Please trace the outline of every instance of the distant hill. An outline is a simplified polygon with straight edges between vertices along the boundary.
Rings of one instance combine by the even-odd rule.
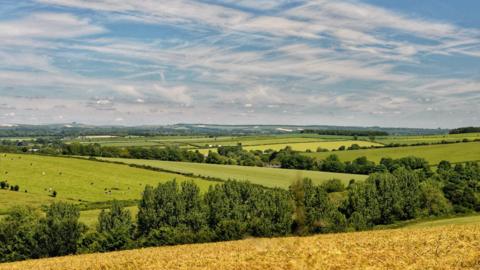
[[[391,135],[416,135],[439,134],[446,134],[450,131],[443,129],[396,128],[384,127],[333,126],[323,125],[308,125],[304,126],[290,125],[222,125],[200,124],[183,124],[167,125],[137,126],[132,127],[124,126],[101,126],[87,125],[76,123],[70,123],[66,124],[34,125],[0,125],[0,137],[36,137],[47,136],[70,137],[94,135],[111,135],[120,136],[133,135],[142,136],[165,135],[237,135],[262,134],[276,134],[299,133],[306,130],[339,131],[371,132],[383,134],[387,133]]]

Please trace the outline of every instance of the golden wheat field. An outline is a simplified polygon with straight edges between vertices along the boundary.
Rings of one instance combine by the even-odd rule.
[[[113,269],[118,270],[169,269],[480,269],[480,225],[454,225],[421,229],[403,229],[322,235],[306,237],[291,237],[271,239],[251,239],[229,242],[154,248],[109,253],[74,256],[21,262],[0,265],[1,270],[47,270],[102,270]]]

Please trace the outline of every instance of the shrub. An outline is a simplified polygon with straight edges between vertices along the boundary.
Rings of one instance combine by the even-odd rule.
[[[345,190],[345,187],[341,180],[337,179],[331,179],[322,184],[321,186],[325,189],[327,193],[337,192],[341,192]]]

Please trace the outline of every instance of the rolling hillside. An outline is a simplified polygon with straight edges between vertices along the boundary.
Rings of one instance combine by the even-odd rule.
[[[306,155],[317,158],[323,159],[332,154],[336,155],[343,161],[350,161],[362,156],[366,156],[370,160],[378,162],[384,157],[399,158],[409,156],[415,156],[425,158],[431,165],[435,165],[443,160],[447,160],[453,163],[457,162],[474,161],[480,161],[480,142],[470,142],[468,143],[440,144],[436,145],[402,147],[390,148],[367,149],[363,150],[343,151],[312,153],[304,153]]]
[[[0,154],[0,181],[8,181],[10,185],[19,185],[21,189],[17,192],[0,190],[0,212],[15,204],[32,205],[36,206],[50,202],[55,199],[51,196],[54,189],[57,193],[55,200],[63,200],[73,202],[83,202],[87,203],[109,201],[114,199],[125,200],[138,199],[146,184],[155,186],[160,182],[176,179],[180,181],[191,179],[177,174],[158,172],[134,168],[124,165],[105,163],[80,159],[42,156],[36,155]],[[193,179],[205,191],[212,182],[199,179]]]
[[[0,264],[0,270],[65,270],[94,270],[107,269],[111,270],[184,269],[375,269],[475,269],[479,267],[480,233],[480,225],[456,225],[419,229],[402,229],[321,235],[306,237],[290,237],[269,239],[263,238],[250,239],[238,241],[142,249],[126,251],[65,257]]]
[[[108,158],[101,159],[112,161],[117,161],[129,164],[146,165],[167,170],[184,173],[190,173],[197,175],[219,178],[225,180],[231,179],[234,180],[247,180],[253,183],[269,187],[276,187],[287,188],[291,183],[297,179],[306,177],[311,178],[314,183],[320,183],[334,178],[341,180],[345,183],[352,179],[359,180],[367,179],[367,175],[361,175],[313,171],[282,169],[276,168],[254,167],[230,165],[223,165],[199,163],[177,162],[150,160],[130,159]]]

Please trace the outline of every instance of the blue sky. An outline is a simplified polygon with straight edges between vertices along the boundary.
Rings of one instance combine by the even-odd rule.
[[[480,0],[408,0],[398,1],[376,0],[353,1],[239,0],[170,1],[150,0],[34,0],[30,1],[0,0],[0,125],[19,123],[36,124],[78,122],[92,124],[113,124],[124,125],[188,123],[263,124],[314,124],[446,128],[480,124]]]

